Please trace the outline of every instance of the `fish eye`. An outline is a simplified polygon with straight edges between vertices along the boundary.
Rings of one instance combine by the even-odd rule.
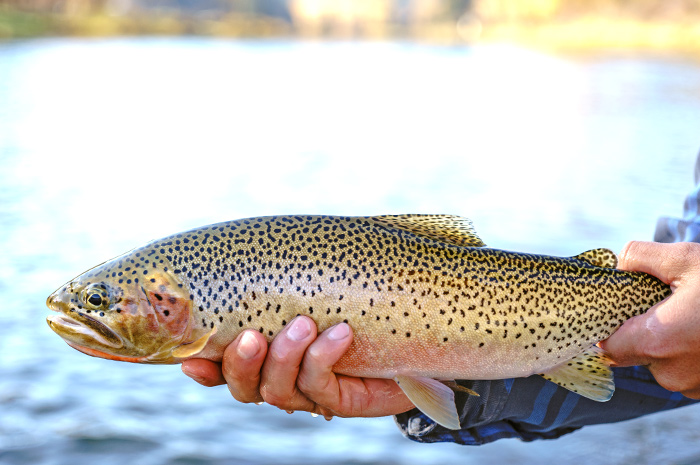
[[[84,289],[82,293],[82,300],[88,308],[95,309],[103,309],[109,306],[109,300],[108,291],[105,285],[101,284],[91,284]]]

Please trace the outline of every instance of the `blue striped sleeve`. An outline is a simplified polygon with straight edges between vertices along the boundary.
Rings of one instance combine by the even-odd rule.
[[[458,382],[480,393],[479,397],[458,393],[457,401],[461,408],[461,421],[463,428],[457,431],[449,430],[434,423],[416,409],[396,416],[396,421],[405,436],[419,442],[453,442],[466,445],[479,445],[505,438],[518,438],[524,441],[556,438],[587,425],[618,422],[649,414],[693,404],[698,402],[660,387],[646,368],[642,367],[614,368],[616,391],[611,400],[605,403],[589,400],[560,387],[538,376],[510,380]],[[512,383],[510,394],[505,388],[506,381]]]

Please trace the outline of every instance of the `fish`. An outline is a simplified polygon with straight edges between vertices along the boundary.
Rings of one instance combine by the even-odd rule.
[[[355,333],[351,346],[333,368],[333,372],[351,376],[393,379],[422,413],[448,429],[461,428],[454,400],[457,380],[495,380],[537,375],[594,401],[608,401],[615,392],[609,357],[595,344],[609,337],[625,320],[642,313],[671,294],[670,286],[649,274],[617,270],[616,254],[602,247],[567,258],[507,251],[486,247],[468,219],[459,216],[418,214],[353,217],[314,215],[256,217],[208,225],[151,242],[90,269],[64,285],[48,297],[47,306],[56,313],[47,318],[48,325],[72,347],[90,356],[135,363],[174,364],[196,357],[220,362],[225,348],[245,329],[257,330],[270,341],[298,314],[313,318],[320,331],[345,321]]]

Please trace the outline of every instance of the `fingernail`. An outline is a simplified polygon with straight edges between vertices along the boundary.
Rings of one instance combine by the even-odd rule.
[[[310,334],[311,330],[309,323],[305,318],[295,318],[292,322],[289,328],[286,333],[288,338],[294,341],[300,341],[306,338]]]
[[[349,336],[349,327],[346,323],[342,323],[337,325],[333,328],[331,330],[328,334],[329,339],[337,341],[341,340]]]
[[[244,332],[241,338],[237,347],[237,353],[241,358],[246,359],[251,359],[258,353],[260,349],[260,345],[255,337],[252,333],[248,332]]]

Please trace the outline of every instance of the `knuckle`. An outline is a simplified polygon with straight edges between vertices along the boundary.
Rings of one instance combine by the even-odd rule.
[[[679,258],[684,259],[689,259],[700,254],[700,244],[695,243],[691,242],[678,242],[673,245]]]
[[[231,363],[223,363],[222,368],[223,375],[228,385],[246,385],[256,383],[256,385],[260,377],[255,373],[249,373],[245,370],[239,369]]]
[[[297,380],[297,386],[299,390],[309,397],[312,398],[316,397],[319,393],[323,391],[323,388],[319,386],[318,379],[307,376],[301,373]]]
[[[334,380],[334,376],[329,369],[327,371],[318,370],[314,365],[310,365],[314,368],[309,368],[310,364],[305,362],[301,369],[297,378],[297,388],[302,392],[312,399],[318,397],[326,392]]]
[[[293,358],[293,354],[288,351],[281,350],[280,351],[278,347],[274,347],[269,353],[267,362],[271,362],[275,364],[282,365],[288,365]]]
[[[675,258],[681,270],[691,272],[691,275],[695,275],[700,267],[699,263],[700,261],[700,244],[692,242],[682,242],[674,244],[676,248],[675,254]]]
[[[281,393],[270,387],[270,386],[264,385],[260,387],[260,394],[263,400],[267,403],[278,408],[283,409],[293,409],[292,402],[293,395],[289,393]]]
[[[254,402],[259,401],[259,396],[253,392],[246,394],[238,390],[234,387],[229,385],[229,391],[234,398],[236,400],[242,403],[250,403]]]
[[[629,241],[623,247],[618,256],[618,268],[623,269],[629,269],[630,267],[634,267],[635,262],[643,252],[644,248],[648,246],[648,243],[641,241]]]
[[[638,245],[638,241],[628,241],[623,247],[618,257],[620,262],[626,262],[629,256],[632,252]]]
[[[238,401],[244,403],[248,403],[260,401],[259,388],[260,377],[258,373],[247,374],[235,369],[236,368],[225,364],[223,368],[224,376],[229,390],[232,396]]]
[[[698,252],[696,248],[697,244],[694,244],[686,242],[681,242],[670,245],[669,253],[666,255],[665,259],[669,265],[667,265],[677,273],[683,270],[696,261]]]
[[[222,372],[225,378],[225,379],[229,380],[233,379],[237,379],[237,372],[234,368],[231,363],[223,363],[222,366]]]
[[[677,355],[679,347],[675,341],[676,340],[668,326],[661,323],[655,315],[644,320],[644,324],[640,324],[639,330],[637,331],[638,341],[638,347],[643,357],[650,361],[662,362],[671,358]]]
[[[649,334],[644,341],[639,347],[640,354],[646,359],[651,360],[661,360],[667,357],[668,353],[668,347],[664,344],[659,342],[656,338]]]

